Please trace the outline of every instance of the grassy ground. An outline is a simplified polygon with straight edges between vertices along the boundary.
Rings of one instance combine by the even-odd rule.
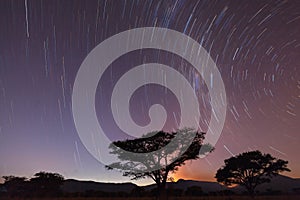
[[[227,197],[221,196],[206,196],[204,197],[170,197],[169,200],[252,200],[252,198],[245,196],[225,196]],[[140,198],[78,198],[73,198],[69,197],[71,198],[44,198],[41,200],[155,200],[155,198],[146,198],[148,197]],[[287,196],[281,195],[283,196],[259,196],[255,197],[255,200],[298,200],[300,199],[300,195],[296,196]],[[22,200],[19,198],[2,198],[0,197],[1,200]],[[25,200],[38,200],[38,198],[28,198]]]

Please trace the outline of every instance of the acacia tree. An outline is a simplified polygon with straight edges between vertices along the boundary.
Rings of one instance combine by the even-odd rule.
[[[205,154],[211,152],[214,148],[208,144],[203,144],[205,133],[199,132],[190,128],[186,128],[170,133],[162,131],[147,133],[144,137],[132,140],[118,141],[113,142],[110,146],[111,152],[109,153],[117,155],[120,162],[113,163],[105,167],[108,169],[119,169],[123,172],[123,176],[127,176],[134,180],[145,178],[151,178],[156,183],[157,189],[157,196],[159,199],[163,199],[167,198],[166,189],[166,183],[170,174],[174,173],[178,170],[180,166],[184,165],[187,160],[194,160],[199,158],[199,154]],[[123,150],[135,153],[141,153],[140,155],[134,156],[125,154]],[[174,144],[170,143],[177,136],[178,142]],[[144,154],[142,153],[154,152],[161,149],[160,153]],[[192,141],[192,143],[188,145],[188,141]],[[163,148],[169,144],[169,148]],[[155,166],[160,166],[154,170],[153,170]]]
[[[27,186],[27,178],[25,177],[18,177],[10,175],[11,176],[5,176],[1,177],[4,179],[4,185],[6,188],[9,196],[14,197],[14,196],[18,197],[23,195],[25,191]]]
[[[235,185],[237,184],[246,188],[250,196],[254,197],[255,193],[255,190],[257,186],[264,183],[269,182],[272,177],[277,175],[281,172],[286,171],[291,171],[287,167],[288,161],[286,161],[272,157],[270,154],[263,154],[259,151],[249,151],[251,152],[246,152],[230,158],[225,160],[225,166],[221,167],[217,172],[215,176],[218,182],[222,183],[228,186]]]
[[[63,184],[64,178],[63,176],[57,173],[45,172],[41,171],[41,172],[36,173],[33,178],[30,179],[30,182],[37,196],[59,196],[61,192],[60,186]]]

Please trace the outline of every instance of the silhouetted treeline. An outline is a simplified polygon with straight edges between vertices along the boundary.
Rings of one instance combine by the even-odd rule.
[[[0,197],[10,197],[18,199],[53,197],[84,197],[82,198],[91,197],[121,197],[125,199],[128,197],[152,197],[157,196],[158,193],[157,188],[150,189],[148,185],[144,187],[134,185],[127,190],[118,191],[118,186],[110,191],[101,191],[102,187],[97,187],[94,189],[78,190],[69,191],[65,189],[65,185],[68,180],[64,180],[64,177],[56,173],[41,172],[37,173],[31,178],[11,176],[3,176],[4,184],[0,184]],[[246,190],[244,193],[239,190],[234,191],[234,190],[230,188],[218,191],[213,191],[209,192],[204,190],[200,186],[194,185],[183,189],[176,187],[169,183],[166,192],[169,197],[187,197],[210,196],[224,196],[245,195],[249,194]],[[277,195],[300,194],[300,188],[294,185],[296,187],[292,189],[292,193],[281,191],[277,189],[267,189],[263,191],[256,191],[256,195]],[[74,187],[78,189],[78,186]]]
[[[39,172],[29,179],[25,177],[7,176],[3,176],[4,184],[0,185],[0,197],[23,198],[29,198],[36,197],[40,198],[49,197],[125,197],[151,197],[156,196],[158,192],[156,187],[151,190],[147,190],[143,187],[137,186],[131,190],[127,192],[122,192],[118,191],[114,192],[107,192],[101,191],[101,187],[99,190],[89,190],[82,192],[63,192],[61,188],[64,182],[64,178],[62,175],[55,173],[43,172]],[[191,186],[185,190],[176,188],[168,188],[166,191],[169,197],[174,196],[178,197],[183,196],[194,196],[217,195],[228,195],[233,193],[224,191],[209,193],[205,193],[200,186]]]
[[[7,176],[3,176],[4,181],[5,181],[1,190],[0,189],[1,195],[1,196],[14,197],[58,197],[63,195],[61,188],[62,183],[63,185],[64,178],[62,175],[55,173],[44,172],[40,172],[35,174],[32,178],[28,179],[25,177]]]

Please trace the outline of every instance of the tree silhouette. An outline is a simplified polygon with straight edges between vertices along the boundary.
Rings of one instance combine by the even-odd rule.
[[[37,173],[36,173],[33,178],[30,179],[30,181],[31,185],[35,192],[37,196],[48,196],[52,197],[54,196],[58,196],[62,193],[61,192],[60,186],[63,184],[64,178],[63,176],[57,173],[44,172],[42,171]]]
[[[291,171],[287,167],[288,161],[286,161],[272,157],[270,154],[263,154],[259,151],[252,151],[250,152],[246,152],[230,158],[225,160],[225,166],[221,167],[217,172],[215,177],[217,181],[226,185],[229,186],[237,184],[245,187],[248,192],[250,196],[254,197],[256,187],[261,184],[268,182],[270,182],[270,178],[277,175],[281,172],[286,171]]]
[[[132,140],[118,141],[114,142],[110,145],[111,153],[117,155],[120,162],[113,163],[105,167],[108,169],[119,169],[123,172],[123,176],[127,176],[134,180],[145,178],[151,178],[156,183],[157,189],[157,197],[160,199],[167,199],[166,190],[166,184],[169,174],[174,173],[178,170],[180,166],[184,165],[187,160],[194,160],[199,158],[199,154],[203,154],[211,152],[214,148],[208,144],[203,144],[205,133],[199,132],[190,128],[185,128],[174,132],[169,133],[163,131],[147,133],[144,137]],[[140,153],[142,154],[131,155],[125,154],[123,150],[136,153]],[[179,141],[175,144],[169,143],[176,137]],[[159,149],[161,150],[159,153],[147,154],[142,153],[153,152]],[[172,145],[167,148],[164,148],[167,144]],[[156,166],[159,166],[159,168],[152,169]],[[187,143],[192,140],[191,144]]]
[[[5,176],[1,177],[4,179],[4,185],[7,190],[9,196],[12,197],[18,197],[22,195],[25,192],[27,184],[27,178],[25,177],[18,177],[14,176],[10,175],[12,176]]]

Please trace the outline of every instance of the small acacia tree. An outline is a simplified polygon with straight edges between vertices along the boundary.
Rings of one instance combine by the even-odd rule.
[[[27,187],[27,178],[25,177],[18,177],[10,175],[11,176],[5,176],[1,177],[4,179],[4,185],[6,188],[9,196],[12,197],[19,197],[23,195]]]
[[[259,151],[252,151],[250,152],[246,152],[230,158],[225,160],[225,166],[221,167],[217,172],[215,177],[217,181],[224,184],[228,186],[235,185],[237,184],[246,188],[250,196],[254,197],[256,187],[261,184],[268,182],[270,182],[270,178],[277,175],[281,172],[286,171],[291,171],[287,167],[288,161],[286,161],[272,157],[270,154],[263,154]]]
[[[33,178],[30,179],[30,182],[36,195],[42,197],[42,196],[46,196],[51,197],[58,196],[62,193],[61,192],[60,186],[63,184],[64,178],[63,176],[57,173],[45,172],[41,171],[41,172],[36,173]]]
[[[157,184],[157,194],[159,199],[163,199],[167,198],[166,191],[166,183],[170,174],[176,172],[180,166],[184,165],[187,160],[194,160],[199,158],[199,154],[205,154],[211,152],[214,148],[208,144],[203,144],[205,133],[199,132],[190,128],[186,128],[170,133],[162,131],[150,133],[141,138],[131,140],[119,141],[114,142],[110,145],[111,153],[117,155],[120,161],[106,166],[107,169],[119,169],[123,171],[123,175],[129,177],[133,180],[145,178],[150,178]],[[177,134],[179,134],[179,142],[171,148],[163,148],[174,139]],[[135,153],[141,153],[141,156],[129,156],[123,153],[123,150]],[[142,153],[153,152],[159,149],[163,149],[160,153],[148,154],[144,154]],[[160,169],[152,170],[153,166],[160,166]],[[187,144],[190,138],[193,143]],[[184,146],[188,146],[187,148],[181,148]]]

